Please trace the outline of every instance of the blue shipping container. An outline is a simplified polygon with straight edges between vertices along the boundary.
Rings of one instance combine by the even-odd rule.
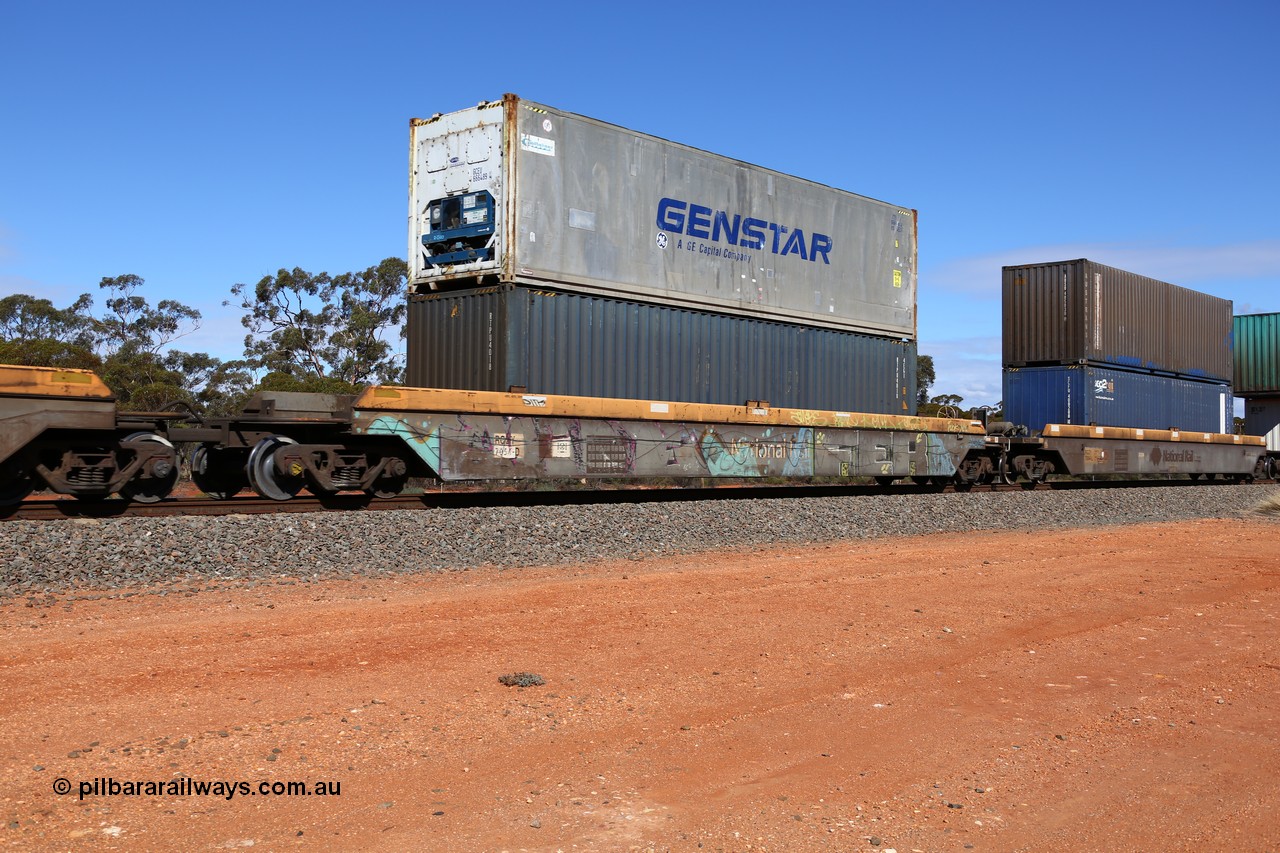
[[[1037,433],[1050,423],[1160,429],[1174,428],[1189,431],[1227,433],[1232,431],[1233,396],[1230,385],[1091,366],[1074,365],[1006,369],[1003,378],[1005,420],[1026,426]]]

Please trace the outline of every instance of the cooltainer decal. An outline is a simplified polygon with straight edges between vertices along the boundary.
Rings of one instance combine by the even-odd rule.
[[[553,157],[556,155],[556,145],[555,140],[548,139],[528,134],[520,134],[520,149]]]

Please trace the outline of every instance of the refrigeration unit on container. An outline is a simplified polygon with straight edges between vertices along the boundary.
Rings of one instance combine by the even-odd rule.
[[[1240,396],[1263,395],[1280,395],[1280,313],[1241,315],[1234,317],[1235,368],[1233,385]]]
[[[520,388],[535,394],[589,396],[742,405],[749,400],[765,401],[774,406],[902,415],[916,414],[916,342],[826,328],[582,294],[508,286],[410,296],[407,321],[407,382],[410,386],[496,391]]]
[[[1272,397],[1247,398],[1245,402],[1244,431],[1246,435],[1265,436],[1266,446],[1269,451],[1280,452],[1280,396]]]
[[[1142,372],[1083,365],[1007,368],[1003,374],[1004,420],[1038,431],[1050,423],[1232,433],[1233,396],[1227,384],[1162,376]]]
[[[1232,302],[1085,259],[1003,267],[1003,360],[1006,367],[1064,364],[1096,364],[1229,382],[1232,378]]]
[[[410,293],[427,293],[511,283],[915,340],[916,335],[917,223],[914,211],[508,95],[458,112],[411,120],[409,237]]]

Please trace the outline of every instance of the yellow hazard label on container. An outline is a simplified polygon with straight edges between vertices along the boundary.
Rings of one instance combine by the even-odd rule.
[[[894,269],[893,274],[893,286],[901,289],[902,285],[903,279],[901,270]]]

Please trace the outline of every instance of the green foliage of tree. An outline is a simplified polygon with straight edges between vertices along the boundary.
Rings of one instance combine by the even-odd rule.
[[[334,377],[309,375],[300,377],[290,373],[272,372],[263,377],[256,387],[256,390],[269,391],[323,393],[326,394],[356,394],[361,390],[362,386]]]
[[[50,300],[23,294],[15,294],[0,299],[0,363],[86,369],[97,369],[102,363],[94,352],[95,337],[88,311],[93,299],[87,294],[82,295],[76,302],[64,309],[57,309]]]
[[[207,363],[216,360],[204,354],[189,354],[166,348],[175,340],[199,329],[200,312],[174,300],[163,300],[153,306],[137,292],[146,283],[139,275],[127,274],[102,279],[98,287],[108,292],[103,316],[91,318],[96,346],[102,358],[101,378],[115,392],[120,409],[135,411],[160,411],[181,403],[196,405],[200,388],[184,368],[190,360]]]
[[[136,275],[128,274],[111,278],[103,278],[98,286],[111,294],[105,300],[106,313],[94,320],[97,343],[105,358],[130,357],[140,354],[156,355],[173,341],[198,329],[201,316],[200,311],[173,300],[162,300],[154,308],[137,291],[145,284],[144,279]]]
[[[237,283],[231,290],[246,313],[241,322],[250,331],[245,340],[245,357],[255,366],[271,374],[334,379],[355,386],[373,382],[399,382],[404,371],[390,342],[385,339],[387,332],[402,322],[407,308],[404,294],[408,265],[400,258],[389,258],[368,269],[332,277],[327,273],[313,274],[297,267],[261,279],[253,288]]]
[[[205,353],[189,353],[172,348],[171,343],[199,328],[200,312],[174,300],[163,300],[153,306],[139,292],[146,282],[135,274],[103,278],[98,286],[107,293],[102,314],[93,313],[93,297],[86,293],[65,309],[56,308],[50,301],[21,293],[0,299],[0,362],[37,366],[69,367],[95,370],[116,395],[120,409],[130,411],[170,409],[176,403],[215,413],[238,411],[253,385],[253,375],[246,362],[224,362]]]
[[[6,364],[96,370],[101,367],[101,359],[89,349],[51,339],[39,339],[32,341],[0,341],[0,364]]]
[[[165,359],[166,366],[185,377],[185,388],[189,395],[188,403],[208,416],[228,415],[240,412],[255,389],[254,373],[250,364],[243,360],[224,361],[204,353],[193,353],[174,351],[166,354]]]
[[[101,313],[95,312],[91,294],[83,294],[70,307],[58,308],[49,300],[21,294],[0,298],[0,363],[92,369],[112,388],[123,411],[159,411],[185,406],[212,416],[238,413],[255,390],[269,390],[351,394],[368,382],[401,382],[404,366],[390,339],[406,315],[407,264],[391,257],[367,269],[333,276],[293,268],[262,279],[252,290],[240,283],[231,288],[245,311],[245,359],[224,361],[205,353],[186,352],[173,347],[174,342],[200,328],[201,312],[173,299],[152,304],[142,293],[145,279],[133,274],[102,278],[98,288],[106,292]]]
[[[929,392],[936,380],[936,376],[933,358],[929,355],[917,354],[917,404],[922,405],[929,401]]]

